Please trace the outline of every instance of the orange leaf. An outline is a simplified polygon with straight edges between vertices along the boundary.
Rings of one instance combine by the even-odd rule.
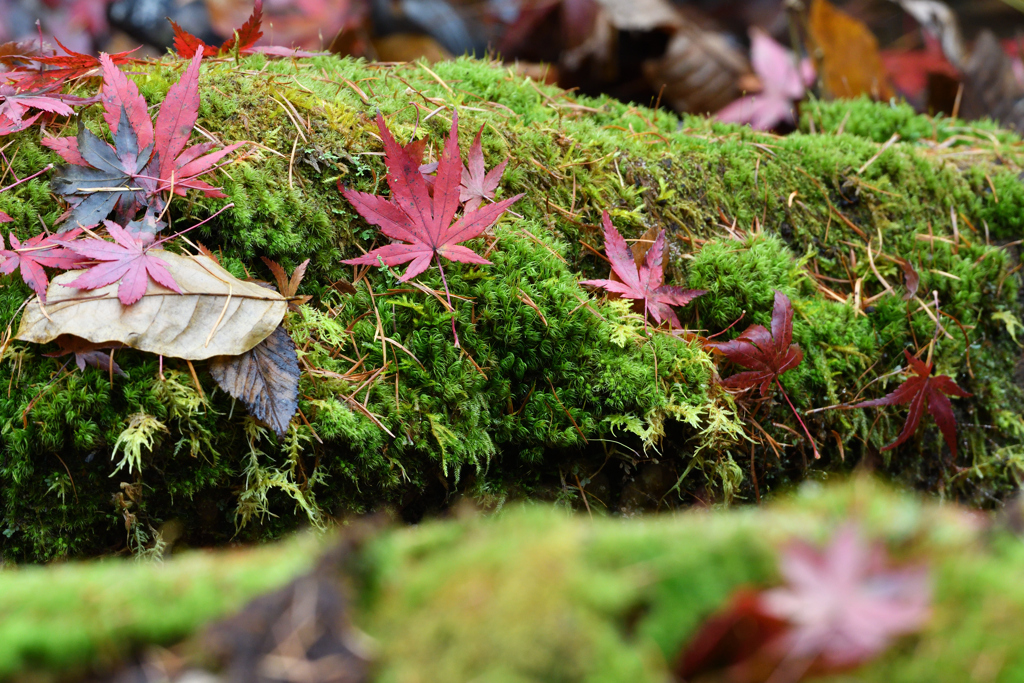
[[[808,28],[814,48],[816,67],[826,94],[836,98],[854,98],[865,93],[878,100],[888,100],[893,94],[880,56],[877,39],[862,22],[837,9],[827,0],[813,0],[809,14]]]

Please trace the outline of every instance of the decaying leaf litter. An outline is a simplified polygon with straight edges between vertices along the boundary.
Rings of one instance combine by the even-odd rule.
[[[456,315],[464,315],[467,320],[458,327],[460,332],[481,324],[477,318],[478,312],[482,311],[486,313],[486,309],[482,309],[467,299],[465,305],[455,298],[449,302],[444,292],[444,283],[440,282],[427,286],[415,281],[409,283],[404,292],[399,289],[394,294],[388,293],[387,298],[378,300],[378,294],[364,288],[364,284],[373,267],[357,271],[354,279],[357,284],[357,292],[363,292],[358,305],[366,307],[361,310],[369,322],[374,323],[374,343],[381,351],[372,365],[367,366],[366,360],[359,360],[365,356],[365,350],[351,355],[343,351],[347,363],[352,362],[348,370],[332,365],[330,370],[302,365],[308,369],[310,377],[327,378],[331,383],[353,380],[355,384],[343,384],[337,385],[344,387],[347,394],[342,405],[368,419],[379,429],[383,429],[389,437],[395,438],[395,434],[401,434],[395,423],[384,416],[385,411],[380,410],[380,403],[375,403],[378,407],[374,410],[370,410],[371,396],[386,379],[389,385],[394,378],[394,389],[392,393],[392,402],[397,410],[400,403],[399,391],[402,380],[420,369],[432,366],[429,353],[425,354],[405,337],[394,333],[394,322],[388,323],[395,318],[389,318],[386,308],[391,303],[393,312],[407,305],[409,311],[424,310],[424,305],[413,298],[421,294],[429,300],[443,300],[451,309],[443,319],[445,325],[454,326]],[[573,439],[577,439],[577,443],[585,442],[588,434],[593,434],[593,423],[588,424],[585,411],[581,414],[580,409],[574,401],[566,398],[567,387],[560,383],[557,376],[553,379],[542,375],[537,378],[539,386],[549,385],[550,392],[541,392],[536,390],[536,386],[527,392],[528,387],[524,387],[522,393],[517,396],[511,396],[508,402],[507,415],[518,415],[516,408],[533,409],[536,404],[544,413],[551,416],[552,422],[558,415],[565,426],[566,432],[571,433]],[[592,302],[578,308],[573,317],[581,314],[600,321],[602,315],[606,320],[610,318],[615,321],[624,320],[625,324],[621,325],[612,338],[618,338],[635,345],[640,340],[648,339],[654,348],[659,344],[676,342],[663,342],[658,339],[663,336],[670,336],[650,326],[650,322],[622,308],[607,310],[597,304]],[[860,309],[865,316],[864,310],[873,305],[878,305],[880,295],[870,296],[870,283],[865,280],[858,285],[855,277],[848,280],[850,292],[846,292],[846,288],[831,281],[817,278],[819,282],[820,290],[824,295],[826,289],[832,296],[854,303],[854,308]],[[538,296],[537,290],[526,286],[521,286],[513,292],[515,305],[522,309],[527,315],[532,316],[543,329],[550,329],[551,321],[558,321],[552,318],[551,304]],[[886,276],[894,282],[898,280],[888,273],[898,267],[900,256],[888,253],[880,242],[869,242],[869,248],[866,253],[869,264],[873,259],[879,262],[871,265],[875,268],[880,268],[886,275],[879,274],[879,280],[886,283],[882,295],[888,295],[895,290],[885,280]],[[454,449],[455,438],[444,420],[447,416],[434,411],[425,421],[430,425],[430,430],[427,434],[427,439],[431,444],[440,445],[443,459],[451,456],[444,454],[444,449]],[[710,330],[703,330],[698,321],[703,321],[706,311],[701,309],[701,300],[697,300],[697,317],[691,321],[698,334],[716,335],[722,332],[732,334],[725,329],[743,315],[765,315],[771,308],[770,301],[766,306],[762,301],[758,308],[744,314],[740,309],[725,321],[716,321]],[[747,427],[752,438],[758,439],[762,448],[773,448],[777,445],[784,449],[788,446],[779,443],[778,433],[773,430],[791,426],[786,418],[774,425],[768,425],[768,429],[775,433],[775,437],[767,437],[758,430],[759,415],[756,411],[763,409],[755,402],[750,411],[743,414],[751,416],[751,422]],[[735,222],[724,213],[721,219],[720,234],[727,239],[732,240],[734,236],[739,243],[746,239],[755,239],[763,219],[760,214],[751,223],[753,227],[748,229]],[[496,371],[494,361],[487,361],[474,348],[458,352],[464,363],[478,366],[470,370],[485,380]],[[480,247],[482,253],[494,262],[494,255],[504,255],[510,243],[508,237],[502,236],[495,242],[494,237],[501,235],[509,228],[501,228],[493,237],[488,235],[484,241],[484,246]],[[889,147],[875,148],[878,153],[870,158],[861,157],[860,167],[867,169],[874,164],[885,164],[886,158],[882,156]],[[602,269],[607,272],[606,265],[595,257],[587,257],[595,259],[583,268],[591,275],[603,275]],[[617,175],[625,174],[627,178],[636,171],[625,164],[619,167],[617,162],[609,166],[609,172],[615,171]],[[846,215],[850,210],[846,207],[831,208],[835,213],[834,221],[838,224],[851,219]],[[790,193],[784,200],[790,207],[804,205],[805,193],[794,196]],[[953,336],[946,327],[955,332],[957,328],[948,323],[941,327],[944,341],[948,348],[955,348],[955,343],[944,335]],[[309,422],[311,433],[319,438],[316,431],[320,431],[322,416],[314,414]],[[529,233],[523,232],[519,233],[523,238],[536,244],[538,227],[532,226],[526,229]],[[579,217],[571,197],[566,196],[564,205],[569,209],[557,207],[563,211],[568,211],[569,215]],[[865,268],[863,255],[858,262],[852,258],[846,259],[847,267],[859,270]],[[630,216],[619,208],[615,221],[623,220],[625,225],[635,224]],[[491,268],[485,267],[476,270],[470,270],[468,274],[478,277],[488,278]],[[687,240],[683,237],[683,243],[692,248],[704,244],[701,238]],[[911,315],[923,318],[930,317],[927,307],[916,309]],[[826,277],[834,277],[839,274],[832,265],[824,265]],[[600,242],[591,236],[588,246],[592,246],[596,252],[601,250]],[[363,239],[367,240],[366,245],[370,246],[375,233],[371,231],[363,233]],[[768,161],[763,166],[759,164],[755,166],[755,171],[760,170],[762,174],[768,174]],[[658,191],[665,196],[669,196],[670,186],[661,186]],[[817,270],[818,264],[813,260],[807,263],[813,273]],[[195,370],[190,364],[182,368],[190,375],[194,375]],[[557,253],[550,247],[542,244],[540,248],[549,254]],[[296,423],[307,421],[308,415],[297,415]],[[701,261],[701,250],[695,250],[697,266]],[[827,435],[815,434],[818,441],[827,441]],[[805,367],[801,366],[799,373],[804,379],[807,375]],[[637,325],[627,322],[632,319],[639,322],[640,332],[636,330]],[[798,435],[795,443],[799,451],[802,438]],[[652,134],[649,141],[658,144],[659,139]],[[832,227],[832,230],[846,229],[855,230],[844,223],[845,228]],[[510,228],[515,230],[516,221],[510,218]],[[689,337],[684,335],[685,339],[699,341],[699,337]],[[724,211],[733,212],[726,201]],[[422,278],[430,278],[429,270],[422,274]],[[581,293],[568,295],[572,297],[586,297]],[[656,127],[657,124],[648,119],[645,123]],[[157,216],[151,216],[150,224],[155,224]],[[411,438],[407,430],[406,438],[410,440],[415,439],[415,432]],[[874,375],[869,374],[864,380],[865,384]],[[407,125],[411,125],[415,119],[406,119]],[[658,210],[651,207],[652,215],[656,215]],[[586,303],[586,298],[578,299],[578,303]],[[197,379],[194,383],[199,388],[202,383]],[[596,216],[591,215],[591,222],[596,223]],[[407,136],[412,128],[406,128],[404,132]],[[464,174],[459,173],[460,183],[464,178]],[[429,142],[429,136],[419,140]],[[472,157],[466,161],[470,164],[474,163]],[[768,207],[767,201],[763,207],[767,213]],[[753,473],[754,464],[752,455],[751,469]],[[335,311],[343,306],[333,305]],[[741,397],[739,406],[743,407],[742,401],[746,400]],[[659,135],[665,136],[666,132],[658,131]],[[921,304],[921,300],[915,300],[913,304]],[[502,400],[502,413],[506,410]],[[391,334],[388,334],[388,327],[392,327]],[[715,414],[708,414],[709,421]],[[801,348],[805,348],[805,343],[801,341]],[[287,110],[288,104],[280,105]],[[840,119],[832,124],[843,123]],[[572,303],[572,307],[576,309],[577,303]],[[571,252],[566,255],[576,258]],[[321,405],[314,404],[318,411]],[[495,261],[495,265],[500,268],[500,264]],[[442,136],[437,135],[438,143]],[[580,486],[581,492],[586,484]],[[865,276],[870,279],[874,274]],[[403,363],[407,364],[407,368],[402,367]],[[348,394],[352,389],[356,389],[353,393]],[[799,313],[799,301],[796,309]],[[625,314],[625,318],[620,318],[621,314]],[[795,372],[787,377],[799,374]],[[634,424],[627,421],[622,424]],[[766,405],[771,410],[771,403]],[[286,153],[291,145],[285,148]],[[855,215],[858,221],[863,220]],[[170,189],[165,187],[164,193]],[[915,351],[922,347],[916,346]],[[659,359],[661,364],[666,361]],[[373,186],[363,186],[368,189]],[[156,258],[161,258],[157,252]],[[374,397],[374,402],[380,401]],[[382,177],[387,178],[386,172]],[[555,169],[556,173],[563,173]],[[366,295],[371,297],[368,301]],[[967,248],[965,243],[962,247]],[[302,342],[300,347],[306,343]]]

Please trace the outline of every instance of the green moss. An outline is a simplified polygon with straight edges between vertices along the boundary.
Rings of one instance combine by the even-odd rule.
[[[310,567],[320,543],[309,536],[290,540],[278,546],[252,550],[186,554],[164,563],[150,561],[137,563],[114,560],[59,566],[6,569],[0,575],[4,587],[0,599],[0,680],[23,680],[31,673],[79,673],[116,664],[144,645],[172,644],[212,620],[237,610],[256,595],[275,589]]]
[[[197,365],[202,391],[193,386],[188,366],[167,358],[160,377],[155,359],[128,351],[118,353],[126,380],[42,357],[44,349],[14,342],[0,364],[1,552],[9,559],[47,559],[124,547],[126,513],[136,550],[164,519],[183,519],[190,544],[222,543],[233,536],[265,539],[328,514],[389,507],[414,520],[465,493],[492,504],[525,495],[617,509],[644,477],[658,482],[640,496],[652,506],[684,504],[696,497],[752,499],[751,468],[767,491],[808,476],[803,443],[782,427],[796,427],[784,403],[767,402],[754,419],[785,448],[777,453],[748,425],[755,452],[740,434],[748,410],[714,387],[714,372],[731,373],[686,337],[649,334],[627,308],[597,301],[576,282],[608,273],[593,249],[601,250],[600,213],[607,208],[627,238],[664,226],[672,244],[666,281],[710,290],[683,313],[684,323],[706,335],[768,321],[774,287],[792,297],[804,363],[782,379],[801,411],[850,400],[873,378],[896,370],[905,347],[922,348],[933,338],[937,370],[951,375],[975,397],[957,402],[962,454],[952,463],[933,424],[896,452],[877,453],[900,432],[901,410],[814,412],[809,425],[825,456],[814,470],[846,469],[865,457],[910,484],[981,505],[1014,489],[1024,458],[1020,389],[1011,374],[1019,352],[1005,321],[1022,318],[1014,256],[988,243],[1019,238],[1024,205],[1017,137],[989,128],[912,116],[907,108],[865,102],[809,104],[803,131],[783,138],[599,99],[574,98],[489,63],[463,59],[436,66],[442,84],[418,64],[386,69],[351,60],[269,61],[258,56],[204,65],[199,126],[222,141],[260,140],[216,177],[229,199],[178,199],[169,210],[175,229],[185,229],[230,201],[235,206],[193,233],[237,275],[269,278],[260,255],[290,267],[311,258],[302,291],[314,300],[286,320],[305,363],[299,418],[283,444],[257,429]],[[441,104],[460,108],[462,146],[484,125],[483,149],[490,165],[511,157],[498,196],[526,193],[489,236],[470,243],[494,264],[445,268],[457,304],[453,315],[431,294],[398,283],[394,272],[373,268],[359,281],[356,295],[341,295],[333,284],[354,274],[340,262],[381,239],[339,195],[338,181],[360,190],[387,193],[371,113],[379,106],[399,140],[427,136],[433,154],[451,122]],[[41,177],[0,196],[0,209],[14,216],[13,230],[25,238],[60,214]],[[110,456],[135,415],[165,425],[139,453],[131,474]],[[21,178],[56,160],[31,131],[17,135],[11,170]],[[180,61],[140,66],[134,77],[151,104],[180,76]],[[899,257],[912,261],[922,276],[918,301],[885,295],[878,274],[902,294]],[[0,288],[0,320],[15,325],[28,288],[9,277]],[[433,270],[416,280],[430,289],[444,290]],[[943,331],[924,309],[938,297]],[[128,509],[117,499],[124,484],[137,492]],[[869,396],[894,387],[894,378],[869,388]],[[85,119],[102,134],[97,107]],[[453,347],[452,315],[463,346]],[[894,131],[903,139],[882,149]]]

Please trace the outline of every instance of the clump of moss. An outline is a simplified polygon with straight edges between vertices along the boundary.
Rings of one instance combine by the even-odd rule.
[[[235,206],[194,232],[235,275],[269,278],[260,255],[290,267],[312,259],[301,291],[314,299],[286,321],[303,358],[300,416],[284,440],[276,442],[215,387],[200,363],[197,387],[187,366],[124,351],[117,356],[128,377],[114,381],[95,369],[71,373],[64,359],[44,359],[41,348],[14,342],[0,364],[2,551],[7,559],[37,559],[146,547],[163,521],[183,520],[187,542],[201,544],[272,537],[300,523],[321,524],[325,516],[389,507],[413,520],[466,494],[496,505],[523,494],[607,508],[685,504],[687,500],[752,498],[754,474],[770,489],[808,476],[808,468],[845,469],[866,458],[916,486],[981,504],[1014,488],[1023,462],[1020,392],[1011,375],[1018,352],[1012,321],[1021,319],[1015,257],[994,243],[1018,237],[1024,199],[1017,176],[1022,158],[1012,135],[952,130],[942,122],[865,102],[813,105],[817,131],[778,138],[697,118],[676,117],[608,99],[577,99],[484,62],[457,59],[429,72],[418,65],[383,68],[347,59],[271,61],[255,56],[204,65],[199,126],[222,141],[260,140],[217,178],[229,198],[176,201],[169,210],[174,229],[185,229],[230,201]],[[900,432],[902,413],[815,412],[809,424],[825,454],[821,463],[804,464],[799,441],[785,430],[790,414],[769,402],[756,419],[777,442],[795,444],[777,453],[739,415],[734,399],[714,386],[715,362],[692,335],[652,334],[626,306],[596,301],[577,281],[606,274],[598,221],[605,209],[628,238],[656,225],[668,231],[672,247],[667,282],[710,290],[684,314],[684,323],[705,336],[768,321],[773,288],[786,292],[795,303],[795,337],[806,359],[782,381],[803,411],[849,400],[872,379],[896,369],[904,347],[932,345],[937,367],[976,395],[957,404],[963,455],[951,462],[934,427],[883,460],[877,450]],[[422,100],[461,109],[463,147],[481,124],[486,159],[511,158],[498,195],[527,194],[491,234],[472,245],[494,265],[452,268],[453,313],[430,293],[401,284],[387,268],[362,272],[354,295],[341,295],[335,283],[354,276],[341,262],[380,238],[341,197],[336,183],[380,194],[384,172],[369,113],[380,106],[397,138],[441,140],[448,127],[443,110],[429,117],[415,109]],[[41,177],[0,196],[0,209],[15,217],[14,232],[26,238],[60,214]],[[31,130],[17,135],[10,170],[21,178],[56,160]],[[167,60],[140,67],[133,77],[151,104],[161,100],[182,63]],[[28,288],[9,278],[0,292],[0,321],[15,326]],[[914,262],[922,278],[917,300],[882,293],[882,280],[902,294],[899,257]],[[110,460],[118,441],[135,444],[131,473]],[[430,272],[416,279],[425,288],[441,291],[440,277]],[[154,428],[145,440],[130,431],[133,417]],[[464,344],[452,346],[451,315]],[[961,152],[969,146],[973,165],[961,168]],[[905,140],[881,149],[893,131]],[[85,125],[97,125],[98,111],[87,111]]]

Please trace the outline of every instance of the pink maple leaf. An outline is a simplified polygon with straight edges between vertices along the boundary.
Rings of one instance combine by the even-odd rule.
[[[854,666],[869,660],[884,651],[895,637],[918,631],[929,616],[930,592],[926,568],[891,569],[887,567],[884,547],[880,545],[869,546],[854,525],[846,525],[837,532],[829,545],[821,551],[803,542],[794,543],[781,555],[780,570],[788,585],[761,593],[761,605],[766,613],[789,623],[790,629],[772,643],[771,647],[785,656],[809,662],[816,660],[826,669],[838,670]]]
[[[146,291],[149,279],[177,293],[183,293],[166,268],[165,262],[153,253],[146,240],[136,237],[112,221],[105,220],[104,224],[114,243],[95,238],[62,243],[69,249],[89,259],[100,262],[65,286],[88,290],[104,287],[119,281],[118,297],[122,304],[130,305],[142,298]]]
[[[745,96],[731,103],[717,113],[716,118],[723,122],[749,124],[756,130],[768,130],[783,122],[793,122],[795,118],[793,103],[803,99],[807,86],[814,81],[814,72],[809,60],[803,60],[797,69],[792,53],[770,37],[765,31],[755,27],[750,30],[751,42],[751,61],[755,72],[761,79],[763,86],[762,92]]]
[[[5,249],[0,237],[0,273],[9,275],[19,268],[23,280],[38,296],[42,302],[46,302],[46,291],[49,283],[44,267],[67,269],[74,268],[85,259],[63,247],[62,243],[53,235],[39,234],[23,243],[12,233],[9,235],[10,249]],[[81,231],[77,229],[60,237],[75,236]],[[6,215],[0,212],[0,218]]]

